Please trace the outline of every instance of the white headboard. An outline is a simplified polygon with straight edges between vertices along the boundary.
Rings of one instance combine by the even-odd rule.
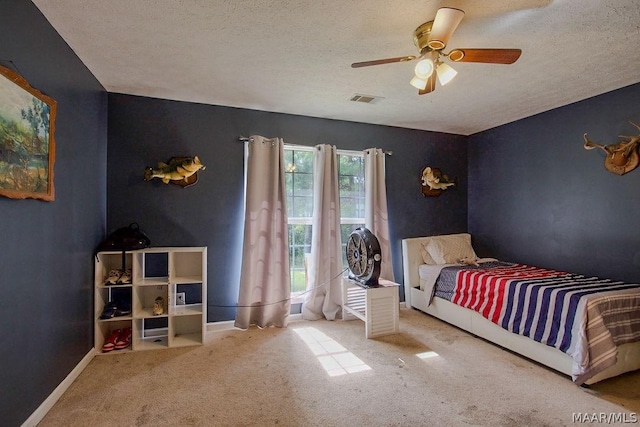
[[[410,307],[411,288],[416,288],[420,286],[419,270],[419,266],[424,264],[421,252],[421,245],[428,242],[431,237],[437,237],[435,236],[428,236],[426,237],[407,238],[402,240],[403,270],[403,280],[405,295],[405,303],[407,307]],[[464,235],[468,235],[468,233],[451,234],[450,236]]]
[[[405,304],[407,307],[411,307],[410,300],[411,293],[410,290],[413,287],[419,287],[420,283],[418,271],[420,265],[424,263],[421,253],[421,244],[428,242],[429,237],[418,237],[414,238],[402,239],[403,272],[403,280],[405,296]]]

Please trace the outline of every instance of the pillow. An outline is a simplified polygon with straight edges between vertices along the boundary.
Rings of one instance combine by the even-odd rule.
[[[471,245],[471,236],[467,233],[460,234],[434,237],[430,239],[426,246],[426,250],[436,264],[448,264],[457,263],[462,259],[466,258],[475,260],[477,257]]]
[[[421,246],[421,253],[424,264],[433,265],[437,264],[436,263],[431,256],[425,247],[429,244],[427,243],[422,243]]]

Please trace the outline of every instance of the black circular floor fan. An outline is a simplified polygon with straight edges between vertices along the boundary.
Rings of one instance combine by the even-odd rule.
[[[359,227],[351,233],[346,245],[346,257],[349,270],[349,279],[356,281],[359,285],[367,287],[377,286],[381,267],[381,249],[377,238],[367,228]]]

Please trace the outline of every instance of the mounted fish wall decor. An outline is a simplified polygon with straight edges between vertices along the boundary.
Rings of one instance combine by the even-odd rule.
[[[455,181],[450,181],[447,175],[442,174],[439,168],[437,168],[426,166],[422,172],[422,192],[424,196],[439,196],[441,192],[445,190],[449,187],[455,185]]]
[[[156,168],[146,167],[144,174],[144,180],[148,181],[154,178],[159,178],[166,184],[170,183],[184,187],[192,185],[198,181],[197,171],[206,169],[197,156],[193,157],[173,157],[166,163],[160,162]]]

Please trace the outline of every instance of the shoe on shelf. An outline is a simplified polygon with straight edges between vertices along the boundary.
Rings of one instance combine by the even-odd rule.
[[[122,270],[115,269],[111,269],[113,270],[110,270],[109,274],[104,284],[107,285],[113,285],[117,284],[119,280],[123,273]]]
[[[115,350],[119,350],[124,349],[130,346],[131,342],[132,332],[131,328],[123,328],[119,334],[114,346]]]
[[[116,329],[111,332],[105,341],[102,348],[102,352],[106,353],[111,351],[114,350],[117,341],[122,331],[121,329]]]
[[[115,309],[114,317],[130,316],[132,312],[130,305],[121,305]]]
[[[117,310],[118,310],[116,304],[110,301],[106,303],[100,316],[100,319],[110,319],[116,316]]]
[[[131,284],[132,280],[132,274],[131,269],[127,269],[123,271],[122,272],[122,273],[118,280],[117,279],[117,284]]]

